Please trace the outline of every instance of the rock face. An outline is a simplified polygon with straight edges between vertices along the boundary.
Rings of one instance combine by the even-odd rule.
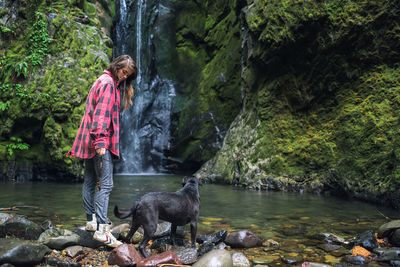
[[[378,201],[387,204],[388,200],[395,204],[400,192],[397,185],[398,174],[397,167],[389,168],[387,166],[397,166],[397,157],[386,157],[393,152],[396,156],[397,138],[390,137],[390,132],[398,133],[399,126],[389,122],[398,120],[400,104],[392,100],[399,95],[398,90],[387,90],[387,88],[398,88],[400,73],[399,67],[392,64],[393,58],[399,59],[397,52],[399,36],[390,34],[396,27],[393,15],[400,13],[399,6],[390,1],[372,1],[367,4],[335,1],[325,2],[304,2],[293,4],[276,0],[265,2],[257,0],[242,8],[241,34],[242,44],[241,87],[244,97],[240,112],[230,126],[220,151],[195,174],[215,182],[231,183],[256,189],[298,191],[321,191],[327,189],[333,193],[349,194],[359,198]],[[371,36],[376,36],[387,48],[369,42]],[[355,23],[342,23],[353,19]]]
[[[3,126],[0,131],[0,179],[24,181],[29,180],[77,180],[81,177],[82,163],[65,157],[66,152],[70,149],[83,114],[86,96],[92,84],[111,59],[112,49],[111,33],[113,10],[112,1],[52,1],[50,5],[45,1],[16,1],[6,0],[1,2],[0,26],[2,30],[0,49],[5,61],[0,76],[2,91],[0,120]],[[23,129],[23,134],[18,134],[19,129]]]

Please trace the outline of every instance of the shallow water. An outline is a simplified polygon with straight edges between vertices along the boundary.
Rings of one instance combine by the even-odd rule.
[[[356,236],[366,230],[375,229],[386,222],[383,214],[395,220],[400,217],[398,212],[392,209],[358,201],[310,194],[302,194],[275,192],[264,192],[240,190],[230,186],[206,184],[200,187],[201,203],[199,230],[198,234],[213,233],[221,229],[230,231],[244,229],[250,230],[258,235],[264,240],[271,238],[291,248],[288,253],[308,253],[306,243],[307,237],[313,234],[323,232],[333,233],[345,238]],[[68,229],[85,224],[85,216],[81,196],[81,184],[41,183],[0,183],[0,209],[15,206],[28,206],[12,212],[26,215],[33,220],[39,223],[47,219],[51,220],[56,224]],[[122,222],[112,214],[113,205],[117,205],[122,209],[127,209],[143,194],[153,191],[175,191],[180,189],[181,176],[126,176],[114,177],[114,188],[110,198],[109,217],[116,224]],[[326,258],[316,259],[310,257],[317,252],[309,250],[309,258],[330,263]],[[250,257],[259,257],[260,251],[255,251]],[[267,255],[273,258],[273,254]]]

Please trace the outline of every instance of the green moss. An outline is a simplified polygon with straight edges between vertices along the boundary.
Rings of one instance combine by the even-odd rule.
[[[6,142],[10,136],[18,136],[22,134],[23,140],[27,140],[33,145],[28,153],[21,153],[17,156],[23,161],[41,162],[71,173],[75,175],[81,175],[81,163],[64,156],[70,150],[82,117],[86,97],[91,85],[107,65],[112,53],[109,43],[110,38],[103,34],[98,23],[96,2],[85,3],[85,7],[80,6],[81,1],[70,1],[58,0],[56,1],[30,1],[27,10],[27,19],[20,19],[16,28],[19,32],[15,32],[16,37],[1,44],[2,54],[1,67],[8,66],[8,72],[1,72],[0,78],[2,85],[6,82],[11,90],[2,90],[0,102],[9,103],[7,110],[0,115],[0,120],[4,126],[1,132],[0,142]],[[35,11],[40,11],[46,21],[49,13],[58,14],[48,25],[48,32],[53,40],[49,44],[49,54],[38,69],[29,67],[27,79],[15,75],[15,66],[24,61],[28,62],[30,42],[27,37],[31,35],[33,28],[28,26],[35,24]],[[81,18],[87,15],[91,18],[91,25],[83,24]],[[25,120],[31,120],[25,125],[24,132],[20,131],[21,125]],[[102,15],[107,16],[111,11],[107,9]]]

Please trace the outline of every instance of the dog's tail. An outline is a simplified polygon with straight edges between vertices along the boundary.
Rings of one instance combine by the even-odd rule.
[[[126,211],[128,212],[122,212],[124,213],[119,212],[118,206],[115,206],[114,209],[114,215],[118,218],[123,219],[127,218],[132,215],[132,210]]]

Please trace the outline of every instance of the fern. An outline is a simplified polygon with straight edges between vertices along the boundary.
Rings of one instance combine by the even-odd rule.
[[[14,137],[10,137],[10,143],[6,145],[6,146],[9,156],[13,156],[15,150],[26,150],[30,148],[29,144],[23,142],[21,138]]]

